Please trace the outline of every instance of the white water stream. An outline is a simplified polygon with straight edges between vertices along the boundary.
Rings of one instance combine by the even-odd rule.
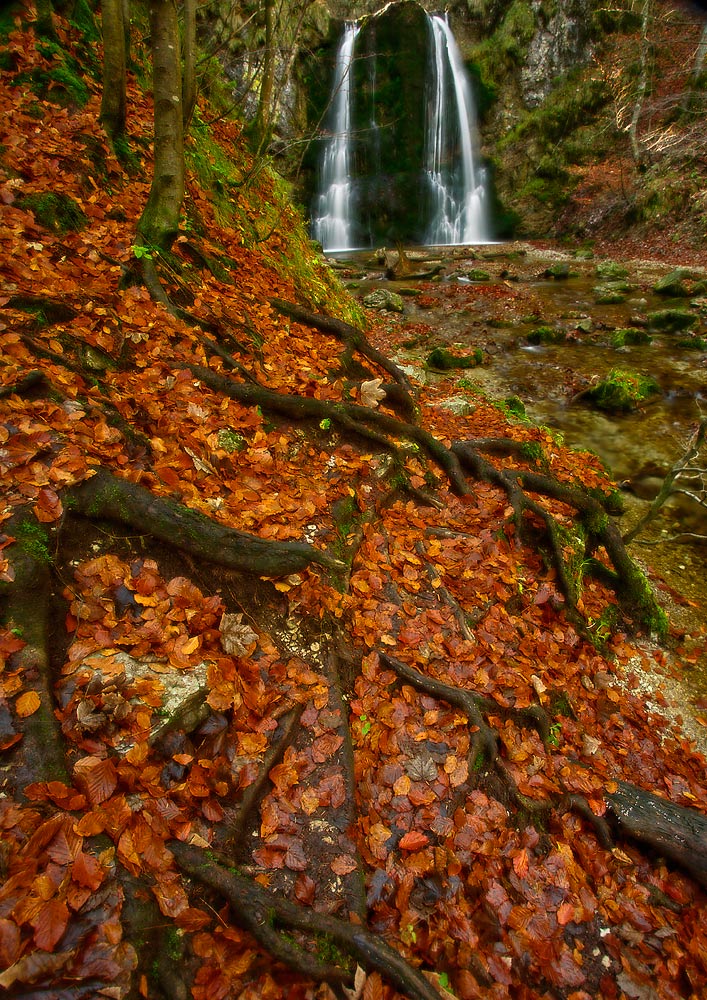
[[[312,228],[314,238],[318,240],[327,252],[351,249],[352,212],[351,127],[353,94],[351,82],[355,43],[360,28],[352,21],[345,25],[344,33],[337,55],[334,77],[332,101],[332,131],[324,149],[321,167],[320,189],[316,204]]]

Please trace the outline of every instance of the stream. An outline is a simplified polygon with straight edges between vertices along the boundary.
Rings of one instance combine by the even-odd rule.
[[[523,402],[528,418],[561,434],[568,446],[597,453],[623,491],[627,505],[622,526],[627,531],[646,510],[666,474],[683,453],[701,417],[707,413],[707,352],[700,338],[707,337],[707,299],[698,285],[694,295],[677,299],[654,293],[653,286],[672,269],[661,262],[620,262],[627,272],[623,280],[627,287],[620,303],[598,303],[597,287],[608,283],[596,270],[612,264],[604,259],[578,259],[571,254],[518,243],[469,248],[417,248],[407,254],[413,270],[440,268],[432,279],[386,280],[380,256],[367,251],[346,254],[333,262],[353,294],[362,300],[375,288],[401,294],[404,312],[379,312],[395,343],[406,345],[394,355],[399,364],[413,366],[417,377],[428,380],[445,377],[424,370],[424,360],[431,349],[442,345],[462,355],[481,347],[484,365],[452,373],[466,390],[479,391],[495,401],[517,395]],[[680,674],[665,681],[678,686],[677,702],[698,721],[691,729],[703,746],[707,741],[707,652],[703,635],[707,627],[707,508],[677,496],[631,545],[631,554],[645,567],[676,629],[693,636],[677,649],[689,651],[686,659],[676,656]],[[653,377],[660,388],[634,411],[624,414],[602,412],[576,397],[617,367]],[[649,313],[670,308],[690,309],[698,319],[688,334],[651,332],[651,342],[615,347],[616,331],[628,328],[645,331]],[[527,337],[542,326],[551,328],[561,342],[531,343]],[[705,539],[668,540],[684,532],[705,535]],[[548,270],[570,266],[568,277],[550,277]],[[690,279],[701,279],[704,273],[694,270]]]

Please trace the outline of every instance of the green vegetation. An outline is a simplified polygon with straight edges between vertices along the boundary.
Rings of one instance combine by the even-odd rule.
[[[425,364],[428,369],[439,371],[449,371],[455,369],[476,367],[482,364],[483,360],[483,351],[479,348],[475,349],[473,354],[469,355],[459,356],[444,348],[438,347],[432,350],[427,356]]]
[[[529,343],[534,345],[563,343],[566,339],[566,334],[564,330],[559,329],[543,325],[528,333],[526,338]]]
[[[77,203],[67,195],[50,192],[43,192],[25,196],[21,200],[21,205],[25,209],[33,212],[38,223],[51,231],[58,233],[83,230],[88,224],[87,218]]]
[[[671,333],[679,332],[691,328],[697,321],[697,316],[689,310],[673,308],[655,311],[648,314],[648,326],[649,330]]]
[[[646,345],[652,343],[652,338],[646,330],[634,327],[615,329],[610,338],[610,343],[613,348],[620,348],[625,346]]]
[[[583,394],[589,400],[599,409],[611,412],[629,412],[636,409],[640,403],[660,391],[657,382],[652,378],[639,373],[621,369],[612,369],[607,376],[591,389]]]
[[[46,530],[37,523],[23,519],[17,532],[17,544],[37,562],[48,564],[52,562],[52,558],[49,548],[49,536]]]

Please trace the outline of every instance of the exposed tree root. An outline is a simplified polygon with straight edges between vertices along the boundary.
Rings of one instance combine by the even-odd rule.
[[[614,591],[625,614],[639,625],[663,634],[667,625],[665,617],[642,572],[629,556],[617,526],[609,518],[620,511],[613,496],[598,498],[581,488],[562,483],[550,476],[525,470],[497,469],[481,455],[473,442],[456,442],[451,449],[464,466],[480,479],[501,487],[506,493],[513,508],[516,527],[521,539],[527,529],[524,518],[526,512],[540,518],[544,524],[559,582],[570,609],[575,610],[579,594],[579,573],[568,564],[564,551],[568,541],[567,533],[550,513],[527,493],[550,497],[569,506],[576,514],[584,533],[581,552],[575,552],[587,572],[600,576]],[[604,549],[613,567],[613,572],[592,557],[601,545]]]
[[[263,576],[279,577],[295,573],[314,562],[332,569],[343,568],[338,560],[306,543],[269,541],[226,527],[195,511],[159,498],[141,486],[116,477],[104,469],[98,469],[95,475],[68,490],[67,504],[76,512],[86,517],[113,520],[143,532],[217,565],[244,570]]]
[[[14,384],[0,387],[0,398],[4,398],[14,394],[23,395],[45,383],[45,377],[44,373],[38,370],[32,370]]]
[[[656,852],[669,858],[685,869],[702,885],[707,888],[707,818],[694,810],[682,807],[624,781],[619,781],[617,791],[608,793],[606,797],[621,833],[653,848]]]
[[[22,673],[22,688],[26,695],[34,694],[38,703],[31,706],[31,713],[18,720],[23,737],[15,771],[16,794],[21,797],[27,784],[37,781],[69,781],[61,731],[54,714],[53,682],[50,668],[48,603],[50,584],[50,554],[47,549],[48,537],[31,512],[26,509],[17,512],[4,526],[5,533],[17,540],[6,551],[15,578],[10,585],[0,583],[0,596],[4,597],[3,622],[17,633],[26,645],[16,654],[15,665]]]
[[[315,940],[320,936],[333,941],[336,946],[366,969],[378,972],[411,1000],[439,1000],[440,994],[422,974],[416,970],[378,936],[359,925],[295,905],[209,859],[206,850],[172,840],[168,845],[179,867],[193,878],[211,887],[230,902],[234,919],[245,928],[278,960],[315,979],[332,983],[353,983],[353,972],[336,965],[323,963],[311,952],[292,944],[276,931],[277,926],[304,933]]]
[[[357,351],[390,375],[395,383],[402,387],[408,395],[408,403],[411,413],[415,411],[415,406],[410,395],[412,390],[409,380],[403,371],[389,358],[374,347],[360,330],[345,322],[325,314],[311,312],[298,305],[276,298],[270,298],[270,303],[278,312],[301,323],[312,327],[322,332],[331,334],[341,341],[352,351]]]

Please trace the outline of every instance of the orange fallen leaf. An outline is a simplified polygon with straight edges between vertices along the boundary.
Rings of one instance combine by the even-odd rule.
[[[399,843],[399,847],[403,850],[414,851],[420,850],[429,844],[429,839],[426,834],[419,831],[410,831],[402,837]]]
[[[15,703],[15,708],[16,714],[22,718],[30,716],[38,710],[41,704],[41,700],[39,694],[35,691],[29,691],[20,695]]]

